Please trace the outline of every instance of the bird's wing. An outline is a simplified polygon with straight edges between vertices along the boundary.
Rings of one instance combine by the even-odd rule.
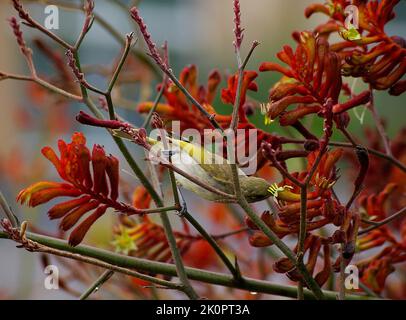
[[[231,183],[232,179],[230,166],[228,160],[216,154],[209,151],[203,147],[197,145],[192,143],[175,139],[171,139],[171,142],[179,147],[183,152],[187,152],[189,156],[193,158],[208,174],[218,181],[226,184]],[[245,176],[244,172],[239,169],[239,176]]]

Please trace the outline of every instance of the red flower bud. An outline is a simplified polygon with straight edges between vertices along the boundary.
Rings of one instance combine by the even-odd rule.
[[[103,120],[93,117],[86,113],[82,111],[80,111],[80,113],[76,116],[76,120],[81,123],[87,125],[98,127],[102,127],[112,129],[117,129],[124,128],[128,126],[129,125],[125,123],[117,120]]]

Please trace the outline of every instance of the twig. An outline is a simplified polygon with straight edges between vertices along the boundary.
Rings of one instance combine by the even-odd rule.
[[[299,227],[298,246],[297,257],[298,263],[303,263],[304,253],[304,245],[306,237],[307,217],[307,184],[306,184],[300,188],[300,222]],[[298,286],[298,300],[304,300],[303,287],[303,281],[299,281]]]
[[[86,300],[93,292],[98,291],[100,287],[112,277],[114,273],[114,271],[110,270],[105,270],[100,276],[85,292],[81,295],[79,299],[82,300]]]
[[[244,60],[244,62],[241,61],[240,54],[240,49],[236,47],[236,51],[238,66],[239,71],[238,72],[238,78],[236,95],[235,100],[230,127],[230,129],[234,131],[234,133],[237,129],[238,124],[239,120],[238,113],[240,108],[241,94],[241,88],[243,80],[245,67],[247,64],[255,48],[259,45],[259,41],[254,41],[251,46],[249,53]]]
[[[235,267],[225,254],[217,243],[214,237],[209,234],[199,223],[187,210],[182,211],[182,216],[186,218],[192,225],[210,245],[214,250],[224,264],[230,271],[233,276],[234,276],[236,281],[243,281],[243,278],[239,270],[235,268]],[[230,235],[230,234],[222,236],[223,238]],[[218,236],[216,239],[219,239]]]
[[[379,151],[370,148],[366,148],[369,154],[373,155],[375,156],[386,160],[394,165],[404,172],[406,172],[406,166],[398,160],[393,157]],[[351,143],[332,141],[329,141],[328,145],[346,148],[354,148],[354,145]],[[286,143],[303,144],[307,141],[304,140],[296,139],[285,138],[282,138],[282,143]]]
[[[161,160],[160,165],[161,165],[175,172],[189,180],[199,186],[226,199],[230,202],[235,202],[237,198],[233,195],[222,191],[208,184],[193,176],[179,168],[161,158]]]
[[[369,156],[367,151],[364,147],[358,146],[356,146],[355,151],[360,167],[357,177],[354,183],[354,189],[353,193],[351,197],[346,205],[346,210],[349,210],[351,206],[361,192],[364,186],[363,184],[367,174],[369,167]]]
[[[87,263],[110,270],[132,276],[140,279],[146,281],[160,285],[180,289],[178,285],[168,281],[159,279],[130,269],[126,267],[116,265],[114,262],[110,263],[89,255],[77,253],[76,250],[70,250],[71,246],[66,241],[29,233],[24,231],[23,236],[18,239],[14,238],[13,240],[22,244],[27,250],[37,252],[45,253],[80,261]],[[10,234],[7,232],[0,231],[0,238],[11,239]],[[59,242],[59,246],[55,244]]]
[[[345,300],[345,293],[346,295],[345,286],[345,261],[343,251],[344,253],[344,248],[345,244],[341,244],[340,249],[340,268],[339,285],[339,289],[338,300]]]
[[[85,0],[84,3],[83,10],[85,14],[85,18],[81,32],[74,46],[76,52],[79,48],[86,35],[91,28],[94,21],[94,13],[93,15],[94,7],[94,1],[92,0]]]
[[[391,157],[393,156],[392,153],[390,145],[390,141],[380,118],[376,109],[374,101],[374,92],[372,86],[370,84],[371,100],[368,105],[368,107],[370,110],[372,115],[378,131],[382,139],[385,150],[387,155]]]
[[[101,249],[84,245],[80,245],[76,247],[72,247],[64,240],[44,236],[27,232],[26,237],[38,243],[57,250],[57,252],[65,255],[74,254],[70,258],[88,263],[95,264],[104,267],[114,268],[114,271],[121,272],[150,282],[169,287],[174,284],[170,282],[142,274],[129,269],[135,269],[141,271],[170,276],[176,276],[176,267],[172,264],[156,262],[134,257],[125,256]],[[295,298],[297,294],[297,287],[278,285],[265,281],[248,278],[242,283],[235,283],[233,276],[187,267],[185,269],[189,278],[195,280],[207,283],[236,288],[252,292],[259,292]],[[324,291],[325,298],[333,300],[336,298],[336,293],[331,291]],[[365,299],[371,299],[369,297],[354,295],[349,295],[345,298],[354,300]],[[306,299],[313,299],[314,295],[309,290],[305,290],[304,294]],[[9,239],[9,235],[6,232],[0,231],[0,238]],[[57,254],[54,252],[46,252],[52,254]],[[101,263],[108,264],[103,266]],[[163,283],[156,283],[158,281]]]
[[[359,283],[359,287],[367,294],[372,297],[380,299],[381,297],[367,286],[364,283],[360,282]]]
[[[261,147],[264,151],[264,155],[270,160],[272,164],[280,173],[285,179],[289,180],[294,184],[300,187],[304,187],[304,184],[288,172],[280,163],[277,159],[276,153],[272,148],[271,144],[267,143],[263,143]]]
[[[161,83],[161,87],[157,96],[155,99],[153,106],[149,112],[141,128],[147,128],[147,127],[150,123],[151,119],[157,108],[160,102],[165,91],[166,84],[167,82],[167,78],[165,74],[163,74],[163,79]],[[166,41],[163,46],[164,54],[164,60],[166,64],[169,64],[169,58],[168,45]]]
[[[0,205],[2,208],[7,218],[11,223],[14,228],[18,227],[18,221],[16,217],[12,211],[11,208],[3,194],[0,189]]]
[[[236,235],[244,232],[248,232],[250,229],[247,227],[236,230],[228,232],[221,234],[216,235],[212,235],[213,239],[219,240],[221,239],[228,238],[228,237]]]
[[[126,214],[129,216],[133,214],[137,214],[141,215],[146,214],[158,213],[172,211],[176,210],[179,208],[176,206],[168,206],[166,207],[161,207],[149,209],[136,209],[137,213],[136,212]]]
[[[126,37],[124,49],[118,64],[114,72],[111,80],[107,89],[106,93],[111,93],[121,71],[124,64],[126,60],[132,45],[133,45],[133,39],[134,35],[135,34],[131,33],[126,35]]]
[[[160,215],[164,230],[170,247],[173,259],[175,263],[177,274],[181,283],[182,283],[182,288],[185,294],[191,299],[195,300],[199,298],[199,297],[191,285],[183,263],[181,255],[177,247],[176,240],[172,230],[171,224],[166,212],[162,212]]]
[[[406,214],[406,207],[403,208],[394,214],[387,218],[378,222],[373,222],[375,223],[371,226],[358,232],[358,236],[365,234],[371,231],[381,227],[401,217]]]
[[[156,110],[156,109],[162,98],[165,88],[164,83],[162,83],[162,85],[155,99],[153,106],[149,112],[144,122],[141,127],[142,128],[147,128],[151,120],[152,116]]]
[[[58,36],[43,26],[31,17],[27,11],[24,8],[20,0],[12,0],[14,8],[18,12],[21,19],[24,20],[26,25],[32,28],[34,28],[38,30],[46,35],[56,42],[58,43],[66,49],[71,49],[71,46],[66,42]]]

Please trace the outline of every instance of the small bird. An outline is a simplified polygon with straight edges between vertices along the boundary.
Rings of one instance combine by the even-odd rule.
[[[170,155],[170,159],[173,165],[184,172],[198,179],[205,184],[215,188],[220,191],[232,195],[234,194],[234,187],[230,164],[226,159],[202,147],[187,141],[181,140],[165,135],[163,141],[159,141],[150,137],[146,137],[146,142],[152,146],[150,152],[159,157],[165,157],[165,155]],[[238,169],[240,186],[243,194],[248,202],[252,203],[264,200],[273,195],[270,191],[271,184],[259,177],[248,176],[240,169]],[[175,172],[175,176],[178,184],[184,188],[198,195],[203,198],[211,201],[224,203],[231,202],[232,199],[226,197],[208,190],[179,174]],[[129,137],[118,132],[119,137]]]

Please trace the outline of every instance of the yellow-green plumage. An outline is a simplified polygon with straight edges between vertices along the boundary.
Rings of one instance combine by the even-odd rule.
[[[148,137],[146,141],[153,146],[153,152],[158,152],[169,148],[172,152],[171,160],[173,165],[204,183],[213,187],[225,193],[234,194],[234,188],[230,165],[227,160],[220,156],[192,143],[175,139],[171,137],[166,137],[167,141],[164,143]],[[265,180],[261,178],[247,176],[243,171],[239,169],[239,179],[242,192],[248,202],[255,202],[263,200],[271,196],[271,194],[268,190],[270,184]],[[211,201],[220,202],[229,202],[230,199],[207,190],[182,176],[182,175],[175,173],[176,181],[184,188],[195,193],[201,197]]]

